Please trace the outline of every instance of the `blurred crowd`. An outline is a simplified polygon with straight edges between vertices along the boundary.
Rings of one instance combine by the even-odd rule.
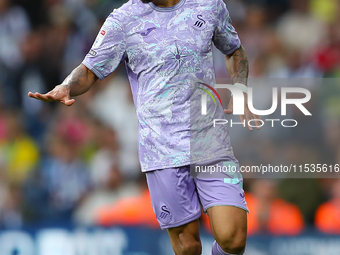
[[[89,50],[102,24],[111,11],[123,4],[123,0],[0,0],[0,228],[18,228],[31,224],[70,222],[82,225],[145,225],[158,228],[151,204],[144,175],[140,173],[137,146],[138,125],[128,81],[123,64],[107,79],[95,84],[91,91],[76,99],[76,104],[69,108],[57,103],[45,104],[27,97],[28,91],[46,92],[62,82],[72,69],[79,65]],[[231,134],[235,154],[243,166],[267,163],[319,163],[340,164],[340,83],[334,78],[340,78],[340,0],[226,0],[227,7],[250,60],[250,77],[256,79],[309,78],[327,81],[306,86],[315,96],[308,105],[313,112],[313,119],[304,118],[299,111],[291,111],[289,116],[299,120],[299,126],[292,132],[277,131],[255,135],[242,132]],[[249,208],[252,213],[249,219],[249,234],[267,233],[295,235],[314,227],[324,232],[340,234],[340,181],[335,179],[244,179]],[[215,59],[216,74],[219,81],[228,78],[223,56],[216,50]],[[209,229],[205,216],[202,223]]]

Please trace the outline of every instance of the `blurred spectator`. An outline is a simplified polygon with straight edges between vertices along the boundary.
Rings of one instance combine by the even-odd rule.
[[[47,58],[49,67],[56,72],[59,72],[59,84],[69,73],[69,71],[79,65],[90,48],[94,40],[98,27],[98,22],[92,13],[79,2],[65,3],[64,4],[59,1],[46,1],[46,12],[48,15],[49,25],[45,30],[46,50],[45,54]],[[58,84],[53,84],[54,86]]]
[[[119,145],[117,139],[117,134],[110,128],[100,123],[97,123],[94,130],[94,140],[98,147],[95,153],[92,157],[90,164],[90,170],[92,185],[96,188],[100,188],[104,185],[107,184],[107,180],[113,167],[119,172],[118,168],[119,154]]]
[[[50,88],[50,84],[55,83],[54,75],[52,75],[44,59],[44,51],[45,47],[44,30],[40,29],[31,32],[27,37],[22,44],[22,51],[24,58],[24,62],[17,72],[15,79],[15,89],[17,94],[18,100],[17,104],[21,107],[24,115],[26,128],[30,135],[32,135],[40,144],[42,142],[46,126],[50,118],[48,114],[49,105],[48,105],[36,100],[30,100],[27,96],[27,91],[46,91]]]
[[[55,5],[51,6],[51,11],[50,16],[55,26],[64,26],[67,30],[67,36],[65,41],[64,50],[62,57],[62,67],[61,79],[65,78],[73,68],[80,64],[90,49],[93,43],[100,26],[97,19],[92,12],[90,12],[86,6],[79,1],[65,1],[65,5]],[[60,22],[58,17],[61,15],[64,16],[65,21]]]
[[[21,213],[22,205],[22,196],[21,187],[15,184],[11,184],[5,192],[5,195],[2,206],[0,205],[0,227],[2,227],[6,229],[16,229],[22,227],[23,222],[22,211]]]
[[[98,91],[90,103],[90,110],[95,115],[104,123],[113,129],[117,131],[117,136],[121,151],[120,152],[119,157],[122,165],[121,166],[122,173],[125,178],[137,178],[140,172],[135,169],[139,169],[138,152],[138,125],[135,107],[134,107],[132,95],[127,79],[123,76],[118,74],[113,74],[104,81],[103,86],[100,91]]]
[[[263,7],[256,5],[250,5],[247,9],[245,22],[245,26],[240,29],[239,34],[242,39],[242,43],[245,48],[247,52],[248,57],[250,61],[251,66],[253,61],[260,52],[262,52],[266,44],[266,39],[267,41],[266,35],[268,27],[267,28],[266,22],[265,11]]]
[[[20,45],[27,35],[29,33],[30,27],[29,21],[24,10],[20,7],[16,6],[12,6],[11,0],[0,0],[0,62],[10,69],[15,69],[19,67],[22,62],[22,57],[20,49]]]
[[[254,57],[252,65],[250,69],[250,78],[257,78],[268,77],[272,73],[274,73],[281,69],[285,66],[285,62],[284,51],[282,44],[279,39],[275,30],[271,28],[266,31],[264,40],[260,49]],[[269,98],[268,96],[263,98]],[[265,84],[264,86],[268,87]],[[264,83],[263,81],[260,83]]]
[[[110,205],[115,205],[116,202],[126,197],[137,196],[139,189],[135,183],[124,183],[120,172],[117,166],[116,162],[109,170],[108,174],[104,183],[103,181],[100,186],[96,187],[84,200],[79,207],[77,211],[74,216],[75,222],[82,225],[92,225],[96,224],[97,217],[97,213],[101,208],[106,207]]]
[[[298,207],[281,199],[277,198],[277,186],[275,181],[269,180],[256,180],[252,183],[251,192],[246,194],[247,205],[251,213],[248,214],[248,235],[261,234],[286,235],[296,235],[301,233],[304,227],[304,223],[302,215]]]
[[[327,44],[321,46],[321,48],[317,50],[316,58],[317,64],[320,69],[321,70],[326,73],[326,77],[331,77],[334,72],[340,70],[340,26],[339,22],[336,22],[329,24],[328,29],[329,39],[327,43]]]
[[[128,1],[124,0],[113,0],[115,1],[109,0],[87,0],[87,6],[93,10],[93,11],[96,15],[101,21],[104,21],[112,10],[121,6],[126,2]],[[75,0],[74,0],[72,1],[77,1]]]
[[[275,24],[280,17],[288,10],[289,10],[289,0],[260,0],[260,1],[265,3],[266,8],[267,12],[267,20],[271,23]]]
[[[23,57],[20,48],[21,44],[28,34],[30,30],[30,24],[25,12],[21,7],[13,6],[11,0],[0,0],[0,81],[1,89],[5,96],[2,99],[4,106],[9,107],[17,107],[19,99],[14,86],[15,71],[18,70],[23,62]]]
[[[291,0],[291,10],[280,19],[278,26],[278,32],[280,39],[288,49],[294,52],[300,52],[303,54],[309,53],[317,45],[324,41],[327,35],[325,33],[325,24],[320,21],[311,15],[309,11],[309,0]]]
[[[9,184],[6,177],[6,173],[0,171],[0,229],[4,228],[9,229],[18,228],[22,226],[23,222],[21,211],[21,206],[22,198],[21,193],[20,186],[16,184]]]
[[[17,3],[25,9],[30,20],[33,28],[38,28],[42,25],[47,23],[47,20],[45,6],[44,1],[46,0],[16,0],[16,4]]]
[[[335,22],[339,13],[339,1],[337,0],[311,0],[311,12],[319,19],[325,22]]]
[[[27,135],[24,129],[22,121],[21,114],[16,112],[9,111],[5,114],[6,132],[6,140],[0,144],[0,162],[1,168],[3,168],[5,172],[6,180],[9,183],[13,183],[19,185],[23,184],[27,178],[29,174],[38,164],[40,157],[39,153],[39,149],[37,145],[33,139]]]
[[[307,226],[311,226],[314,224],[314,220],[315,212],[318,206],[324,201],[323,198],[322,190],[318,181],[314,179],[310,178],[293,178],[291,179],[284,179],[279,182],[279,188],[280,198],[290,202],[298,207],[303,215],[304,221]],[[304,152],[300,157],[306,159],[296,159],[305,162],[319,162],[322,160],[318,159],[314,161],[314,157],[319,155],[313,151],[307,149],[307,152]],[[306,148],[295,148],[298,150],[292,149],[291,154],[294,153],[300,155],[300,152]],[[299,158],[296,155],[295,158]],[[310,152],[308,156],[308,151]],[[285,149],[288,150],[288,148]],[[308,230],[308,228],[305,229]]]
[[[134,183],[125,183],[119,167],[119,151],[115,132],[105,126],[98,123],[94,131],[95,135],[94,139],[99,148],[93,156],[90,165],[90,174],[93,191],[86,197],[77,210],[75,217],[75,221],[80,224],[87,225],[91,225],[95,224],[95,219],[98,208],[108,205],[114,204],[120,198],[130,196],[137,195],[138,189]]]
[[[73,211],[85,196],[89,188],[89,174],[85,162],[81,159],[80,154],[82,147],[86,141],[87,135],[87,128],[86,123],[78,116],[72,115],[75,113],[70,110],[68,115],[61,114],[63,121],[57,121],[54,129],[50,131],[47,141],[48,156],[43,161],[41,168],[43,182],[47,190],[49,197],[49,210],[46,216],[48,219],[71,220]]]
[[[141,189],[140,194],[135,196],[123,198],[119,200],[115,203],[111,205],[104,206],[98,209],[96,219],[97,224],[104,226],[122,225],[125,226],[147,226],[153,228],[159,228],[159,224],[154,213],[152,205],[149,191],[147,187],[145,176],[143,173],[140,178],[139,183]]]
[[[319,72],[315,66],[310,60],[308,55],[303,55],[303,51],[297,50],[287,50],[285,60],[286,64],[279,69],[275,70],[270,75],[270,77],[275,78],[318,78],[322,77],[322,73]]]
[[[6,117],[6,111],[4,111],[2,101],[1,99],[2,95],[1,90],[0,92],[0,144],[6,141],[7,137],[7,130]]]
[[[279,69],[283,67],[285,64],[285,50],[283,46],[282,42],[279,37],[275,30],[275,29],[272,28],[268,30],[268,31],[264,48],[264,52],[266,60],[266,77],[270,73],[274,72]],[[256,69],[256,66],[252,67]]]
[[[325,233],[330,234],[335,234],[340,235],[340,179],[331,180],[331,185],[328,185],[327,188],[330,189],[330,193],[331,199],[327,202],[324,203],[317,209],[315,217],[315,224],[318,230]]]
[[[51,4],[47,9],[48,16],[50,24],[51,24],[45,32],[46,34],[46,51],[45,53],[48,59],[49,66],[58,72],[59,78],[59,84],[66,77],[63,72],[64,68],[63,64],[63,57],[66,52],[67,45],[69,37],[73,34],[72,31],[72,22],[70,10],[65,6],[61,4]],[[72,55],[77,57],[79,50],[82,50],[82,42]],[[53,84],[54,86],[58,84]]]
[[[239,24],[243,22],[246,17],[246,7],[243,1],[233,0],[227,0],[225,1],[229,12],[234,25],[237,26],[237,24]]]

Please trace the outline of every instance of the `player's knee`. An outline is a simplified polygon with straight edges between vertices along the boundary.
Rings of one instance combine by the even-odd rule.
[[[216,242],[219,244],[223,251],[233,254],[239,254],[243,252],[245,248],[246,244],[246,235],[245,235],[239,234],[241,235],[225,235]]]
[[[202,247],[200,242],[194,241],[190,242],[187,242],[183,243],[182,250],[182,254],[180,255],[201,255],[202,251]]]

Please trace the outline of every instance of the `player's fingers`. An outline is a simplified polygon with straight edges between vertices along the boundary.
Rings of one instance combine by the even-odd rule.
[[[67,106],[72,106],[75,102],[75,100],[73,99],[68,99],[70,100],[66,100],[61,103],[63,103]]]
[[[45,94],[46,98],[50,99],[51,100],[55,100],[56,98],[56,96],[52,94],[50,93],[52,92]]]
[[[233,110],[228,108],[226,109],[224,109],[224,113],[228,114],[229,115],[233,113]]]
[[[70,98],[69,94],[67,94],[67,95],[60,99],[59,101],[66,105],[66,106],[70,106],[74,104],[75,100]]]
[[[255,121],[255,123],[257,130],[260,130],[262,122],[262,119],[260,118],[261,117],[255,114],[252,115],[252,116]]]
[[[30,92],[28,92],[28,96],[35,99],[39,100],[35,95],[34,93]]]
[[[245,120],[244,115],[239,115],[239,118],[242,124],[244,124],[243,127],[246,127],[245,122]]]
[[[59,93],[55,93],[51,94],[53,93],[48,93],[47,95],[46,93],[46,98],[50,101],[58,101],[64,103],[63,101],[65,101],[69,99],[70,98],[66,98],[66,99],[59,97],[61,96],[57,94]]]
[[[36,98],[45,102],[48,102],[52,100],[48,98],[46,94],[41,94],[37,92],[34,94]]]
[[[231,98],[229,104],[228,103],[228,108],[226,109],[224,109],[224,113],[229,114],[229,115],[233,113],[233,98]]]
[[[250,131],[253,131],[253,127],[249,125],[251,122],[251,116],[248,111],[247,113],[246,111],[245,115],[248,128]]]
[[[40,94],[39,92],[35,92],[34,95],[38,98],[48,100],[48,98],[46,94]]]

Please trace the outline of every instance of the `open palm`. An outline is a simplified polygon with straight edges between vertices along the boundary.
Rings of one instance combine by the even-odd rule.
[[[34,98],[38,100],[40,100],[44,102],[58,101],[66,105],[66,106],[70,106],[74,104],[75,100],[70,98],[70,89],[68,86],[64,85],[59,85],[49,92],[45,94],[41,94],[37,92],[34,93],[30,92],[28,94],[29,97]]]

